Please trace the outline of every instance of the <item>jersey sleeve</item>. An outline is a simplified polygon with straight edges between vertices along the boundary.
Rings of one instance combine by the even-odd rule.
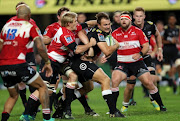
[[[52,26],[49,25],[45,30],[43,36],[48,36],[49,38],[53,38]]]
[[[82,30],[82,28],[81,24],[79,24],[75,27],[77,27],[76,33],[77,31],[77,33]]]
[[[31,36],[33,40],[37,37],[41,36],[40,32],[39,34],[39,29],[37,27],[33,26],[30,31],[30,36]]]
[[[76,45],[75,41],[71,35],[64,35],[64,34],[60,36],[60,39],[63,45],[64,45],[73,51],[76,49],[77,43]]]
[[[149,42],[146,36],[142,30],[139,30],[138,33],[140,45],[144,45],[142,44]]]

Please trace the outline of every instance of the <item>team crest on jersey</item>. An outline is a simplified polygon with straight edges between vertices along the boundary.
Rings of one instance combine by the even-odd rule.
[[[104,41],[104,39],[105,39],[103,34],[98,34],[99,41]]]
[[[64,36],[65,39],[67,43],[70,43],[74,40],[70,37],[72,36]]]

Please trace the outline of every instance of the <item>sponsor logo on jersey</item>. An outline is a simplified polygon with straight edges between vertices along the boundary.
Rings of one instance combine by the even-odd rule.
[[[67,43],[70,43],[74,40],[70,37],[72,36],[64,36],[65,39]]]
[[[86,70],[87,66],[85,63],[81,63],[79,67],[81,70]]]
[[[128,38],[128,35],[124,35],[124,38]]]
[[[104,41],[105,39],[103,34],[98,34],[99,41]]]
[[[2,77],[11,76],[16,76],[16,72],[14,71],[2,71],[1,73]]]

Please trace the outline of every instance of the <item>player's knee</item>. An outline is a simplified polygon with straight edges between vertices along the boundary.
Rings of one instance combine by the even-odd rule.
[[[71,81],[77,81],[78,76],[73,72],[69,74],[69,77]]]
[[[144,82],[143,85],[148,89],[150,89],[154,86],[152,81],[148,80]]]
[[[17,92],[13,92],[15,93],[12,93],[11,92],[10,97],[16,100],[18,99],[19,95]]]

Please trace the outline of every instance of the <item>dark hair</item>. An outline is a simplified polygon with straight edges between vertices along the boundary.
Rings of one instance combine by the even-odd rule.
[[[15,9],[16,9],[19,5],[24,4],[28,5],[24,2],[20,2],[16,4]]]
[[[145,12],[144,8],[140,7],[136,7],[134,11],[132,12],[135,13],[137,11],[142,11],[144,14]]]
[[[168,21],[170,18],[171,17],[175,17],[176,19],[176,15],[174,13],[170,13],[168,16]]]
[[[128,11],[122,11],[120,15],[120,16],[124,14],[128,14],[132,19],[132,16],[130,12]]]
[[[70,9],[66,7],[62,7],[58,10],[57,15],[61,16],[59,15],[61,15],[63,11],[68,11],[66,12],[70,11]]]
[[[158,24],[164,24],[163,21],[159,20],[155,23]]]
[[[98,12],[100,13],[96,14],[96,16],[95,16],[97,20],[97,23],[100,24],[102,19],[110,19],[108,14],[104,12]]]

